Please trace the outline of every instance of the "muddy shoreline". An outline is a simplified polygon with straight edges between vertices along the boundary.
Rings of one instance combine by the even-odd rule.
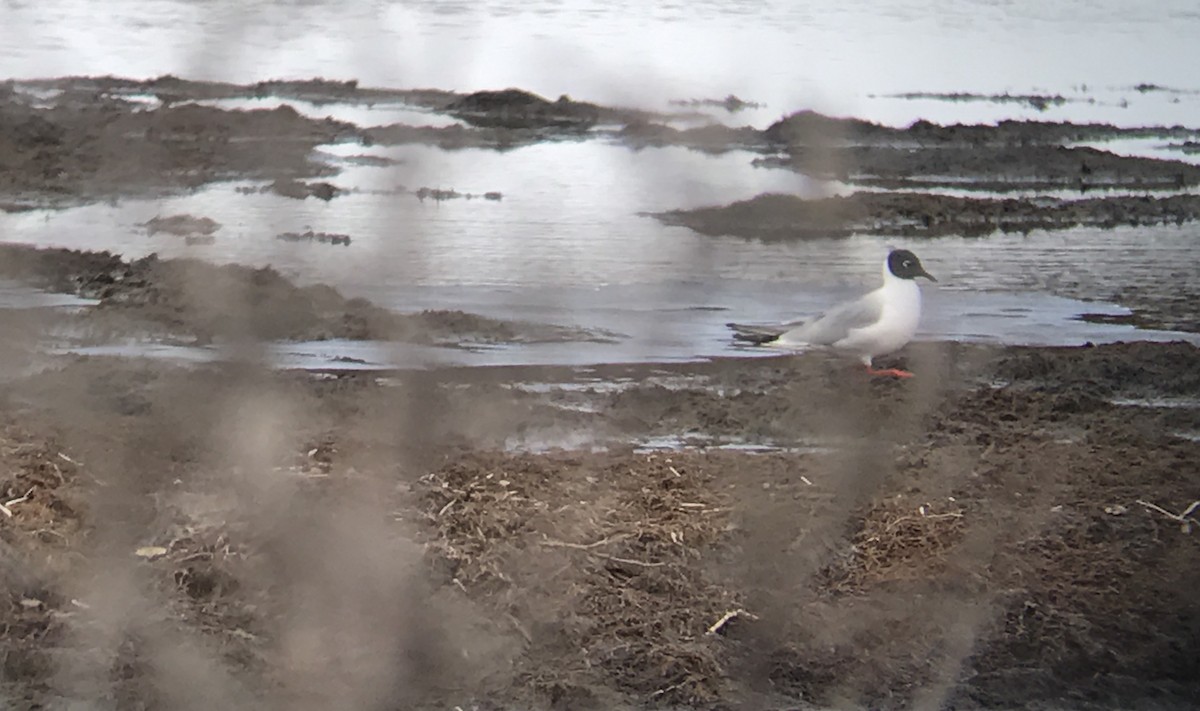
[[[995,233],[1025,234],[1078,227],[1103,230],[1155,227],[1162,230],[1187,230],[1200,213],[1200,196],[1188,195],[1064,199],[1055,197],[980,199],[954,196],[879,192],[818,199],[803,199],[790,195],[768,194],[722,206],[656,213],[647,217],[705,234],[768,241],[845,238],[855,234],[893,235],[930,242],[921,248],[935,250],[937,237],[960,236],[983,239]],[[1081,270],[1064,279],[1038,285],[1063,297],[1119,303],[1133,311],[1123,322],[1146,328],[1200,333],[1200,290],[1195,285],[1200,277],[1200,266],[1185,259],[1172,267],[1171,274],[1145,273],[1116,275],[1102,268]]]
[[[1200,186],[1200,168],[1187,162],[1116,155],[1087,144],[1130,138],[1152,138],[1187,145],[1200,131],[1179,126],[1120,128],[1109,125],[1005,120],[995,125],[940,125],[922,121],[900,128],[800,111],[761,129],[726,125],[709,115],[707,126],[678,127],[674,122],[696,122],[695,109],[672,114],[602,106],[565,97],[548,99],[517,89],[460,94],[438,90],[396,90],[359,87],[356,82],[282,81],[243,85],[188,81],[169,76],[147,81],[81,77],[7,83],[0,87],[0,160],[5,168],[0,186],[0,206],[7,211],[132,195],[169,194],[221,180],[248,179],[285,184],[333,175],[334,167],[310,160],[316,145],[349,141],[367,144],[421,143],[447,148],[477,147],[503,150],[550,140],[609,140],[637,148],[672,145],[712,152],[744,150],[760,154],[757,163],[868,188],[935,190],[1020,191],[1072,190],[1084,193],[1109,190],[1172,191]],[[401,105],[457,120],[450,126],[399,124],[370,127],[304,116],[286,104],[275,109],[225,110],[211,104],[222,99],[298,100],[317,106],[332,103]],[[929,195],[898,193],[917,212]],[[1103,194],[1074,208],[1089,212]],[[1189,209],[1172,213],[1178,220],[1194,220]]]
[[[993,125],[941,125],[920,121],[902,128],[799,111],[762,129],[724,124],[711,115],[708,125],[696,126],[698,107],[661,114],[591,104],[562,97],[554,101],[515,89],[463,95],[448,91],[371,89],[352,82],[285,81],[243,85],[195,82],[169,77],[145,81],[83,77],[5,83],[0,89],[0,209],[10,211],[63,207],[121,198],[175,195],[228,179],[257,182],[243,193],[269,192],[304,200],[338,201],[349,192],[337,186],[338,165],[313,157],[316,146],[344,142],[368,145],[418,143],[449,149],[468,147],[502,150],[549,141],[613,141],[635,150],[654,145],[682,146],[708,152],[746,151],[763,170],[790,170],[860,189],[848,196],[809,200],[765,194],[751,200],[655,214],[656,219],[704,234],[787,241],[865,234],[905,237],[984,236],[995,233],[1194,224],[1200,211],[1200,167],[1182,161],[1117,155],[1103,150],[1104,141],[1153,138],[1167,145],[1191,146],[1199,131],[1188,126],[1123,128],[1108,125],[1006,120]],[[1134,309],[1134,325],[1200,332],[1191,268],[1181,263],[1177,279],[1142,283],[1096,282],[1058,290],[1066,297],[1115,301]],[[288,337],[394,337],[419,341],[422,337],[361,305],[333,305],[346,322],[333,324],[310,303],[292,326],[249,325],[249,331]],[[397,105],[456,120],[453,125],[393,125],[365,127],[301,114],[285,102]],[[268,236],[326,247],[349,247],[356,237],[341,231],[296,230]],[[285,103],[274,109],[221,109],[214,100],[272,98]],[[497,327],[494,340],[519,340],[526,326]],[[185,244],[200,247],[215,241],[215,234],[184,234]],[[456,191],[422,187],[415,196],[456,196]],[[222,222],[223,214],[181,217]]]
[[[235,264],[217,265],[194,259],[163,260],[154,255],[131,261],[114,254],[0,244],[0,277],[97,302],[93,307],[62,317],[73,321],[77,329],[102,331],[107,339],[153,335],[157,340],[204,345],[215,342],[308,341],[337,339],[390,341],[459,347],[469,345],[580,341],[607,342],[616,336],[602,331],[527,322],[494,319],[459,311],[429,310],[408,314],[395,313],[362,299],[347,298],[327,285],[297,286],[273,269],[247,267]]]
[[[913,238],[952,236],[981,237],[998,232],[1030,233],[1036,230],[1067,229],[1080,226],[1103,229],[1126,226],[1180,225],[1200,218],[1200,195],[1118,197],[1071,199],[1043,198],[1037,201],[1013,199],[981,199],[928,194],[858,193],[851,196],[807,200],[791,195],[767,194],[726,206],[656,213],[652,216],[669,225],[684,226],[707,235],[726,235],[764,240],[795,240],[845,237],[855,234],[896,235]]]
[[[211,697],[231,707],[281,707],[312,693],[330,703],[362,703],[376,693],[418,709],[483,704],[493,708],[827,707],[847,703],[902,709],[931,700],[959,708],[1195,708],[1200,610],[1193,595],[1200,532],[1170,518],[1197,497],[1192,474],[1199,462],[1200,392],[1200,349],[1177,343],[1066,349],[989,348],[931,344],[907,350],[896,360],[918,373],[911,382],[870,382],[854,369],[813,357],[666,365],[442,370],[424,374],[309,376],[230,366],[187,369],[108,359],[75,359],[47,372],[8,380],[0,393],[4,496],[13,515],[0,522],[6,585],[3,694],[27,704],[65,702],[92,676],[123,706],[168,707],[197,663],[208,671]],[[164,614],[128,618],[107,591],[114,586]],[[95,635],[116,618],[127,632],[118,648]],[[662,438],[687,434],[708,445],[663,450]],[[350,667],[308,666],[332,652],[361,660]],[[303,645],[308,635],[325,641],[321,654]]]

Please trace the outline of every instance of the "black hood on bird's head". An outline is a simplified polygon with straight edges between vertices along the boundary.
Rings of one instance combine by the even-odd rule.
[[[895,277],[912,280],[918,277],[923,277],[936,282],[937,280],[924,269],[916,255],[907,250],[894,250],[889,254],[887,262],[888,269]]]

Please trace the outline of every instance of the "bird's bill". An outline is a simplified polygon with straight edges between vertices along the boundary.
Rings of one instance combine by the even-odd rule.
[[[926,278],[932,282],[937,282],[938,280],[922,268],[918,275]]]

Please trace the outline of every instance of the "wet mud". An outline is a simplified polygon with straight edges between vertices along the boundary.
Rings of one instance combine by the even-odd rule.
[[[276,235],[276,239],[289,242],[315,242],[321,244],[348,246],[353,242],[349,235],[338,233],[316,232],[307,229],[304,233],[281,233]]]
[[[263,372],[250,365],[188,369],[101,359],[75,359],[43,373],[7,379],[0,396],[3,518],[2,692],[15,704],[54,704],[104,694],[118,708],[174,708],[203,669],[207,696],[228,708],[283,708],[305,699],[364,707],[383,700],[415,708],[783,708],[861,706],[875,708],[1195,708],[1200,609],[1194,594],[1200,530],[1193,473],[1200,464],[1200,350],[1177,343],[1067,349],[1003,349],[927,343],[894,358],[917,373],[912,381],[870,381],[852,366],[811,356],[672,365],[438,370],[422,373],[311,375]],[[715,445],[669,450],[629,444],[660,433],[689,433]],[[540,432],[585,445],[544,453],[523,448]],[[722,434],[777,448],[761,453],[715,447]]]
[[[1165,197],[1142,196],[1074,199],[1041,198],[1037,200],[990,198],[970,198],[931,194],[860,193],[849,196],[807,200],[793,195],[767,194],[725,206],[665,212],[652,215],[666,224],[684,226],[704,234],[727,235],[764,240],[788,240],[841,237],[857,234],[899,235],[918,238],[957,235],[978,237],[998,232],[1028,233],[1035,230],[1065,229],[1080,226],[1103,228],[1189,223],[1200,217],[1200,195],[1181,195]]]
[[[922,121],[900,128],[800,111],[763,129],[724,125],[713,117],[707,125],[680,128],[671,124],[678,119],[694,123],[703,101],[676,115],[602,106],[565,97],[553,101],[519,89],[460,94],[435,90],[364,89],[354,82],[300,81],[240,85],[187,81],[171,77],[145,81],[87,77],[8,83],[0,88],[0,156],[4,169],[0,203],[8,210],[125,194],[162,193],[235,178],[273,181],[275,192],[294,197],[333,198],[338,190],[328,182],[304,182],[336,172],[334,168],[310,159],[314,146],[339,141],[385,144],[422,143],[446,148],[483,147],[504,150],[543,141],[597,139],[617,141],[636,148],[652,145],[678,145],[711,152],[748,150],[763,154],[758,163],[872,188],[948,188],[993,191],[1030,190],[1179,189],[1200,185],[1200,167],[1181,162],[1118,155],[1078,144],[1132,138],[1195,141],[1197,131],[1180,127],[1119,128],[1111,125],[1006,120],[994,125],[940,125]],[[267,97],[321,104],[338,102],[365,105],[390,102],[456,118],[461,122],[448,126],[399,124],[371,127],[307,118],[286,105],[272,110],[226,110],[196,102]],[[710,107],[726,112],[749,104],[726,100]]]
[[[984,192],[1040,191],[1069,190],[1082,194],[1113,189],[1142,190],[1179,190],[1200,184],[1200,166],[1149,158],[1119,156],[1090,147],[1002,146],[978,146],[967,144],[921,151],[906,147],[878,146],[856,146],[833,151],[793,150],[787,156],[758,159],[757,165],[788,168],[807,174],[863,186],[890,189],[930,189],[950,186]]]
[[[91,103],[74,103],[63,100],[42,108],[27,95],[11,92],[0,98],[0,205],[8,211],[118,197],[159,195],[194,188],[220,179],[293,179],[326,175],[331,169],[309,159],[315,146],[340,140],[354,133],[353,126],[329,120],[311,120],[287,106],[271,110],[229,111],[189,103],[138,111],[130,102],[102,94]]]
[[[304,341],[337,339],[398,341],[459,347],[474,344],[610,340],[611,334],[539,323],[499,320],[456,311],[426,311],[409,314],[391,312],[362,299],[348,298],[325,285],[297,286],[273,269],[213,264],[197,259],[163,260],[154,255],[131,261],[109,253],[33,248],[17,245],[0,245],[0,276],[42,288],[98,301],[94,307],[66,316],[79,329],[108,339],[149,335],[174,342],[199,344],[281,340]],[[351,238],[340,234],[307,232],[280,235],[278,239],[348,246]]]
[[[140,225],[146,230],[147,234],[154,235],[160,233],[164,233],[177,236],[210,235],[220,229],[221,225],[211,218],[186,215],[177,215],[163,216],[159,215]]]

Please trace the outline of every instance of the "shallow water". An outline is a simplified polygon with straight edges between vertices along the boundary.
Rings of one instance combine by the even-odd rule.
[[[0,25],[37,41],[0,43],[0,66],[14,77],[108,73],[142,78],[166,73],[243,83],[278,77],[357,79],[364,85],[470,90],[511,86],[609,103],[667,109],[669,99],[740,97],[766,105],[735,114],[703,108],[720,120],[762,126],[792,110],[812,107],[895,123],[922,117],[946,122],[1011,117],[1194,125],[1200,92],[1190,89],[1200,11],[1184,0],[1145,6],[1077,0],[935,3],[893,0],[831,4],[738,2],[655,6],[574,0],[566,3],[245,3],[157,0],[96,5],[71,0],[28,3],[0,2]],[[236,181],[165,199],[126,199],[56,211],[0,214],[0,240],[50,246],[113,250],[133,259],[151,253],[275,267],[301,283],[327,283],[400,312],[432,308],[608,329],[627,336],[612,344],[545,344],[465,350],[344,342],[278,345],[270,357],[291,368],[675,359],[754,353],[730,344],[725,321],[781,321],[804,317],[873,286],[883,254],[903,241],[880,236],[777,244],[704,237],[638,213],[721,204],[770,191],[815,196],[848,193],[847,186],[750,164],[757,155],[737,150],[714,156],[678,147],[638,149],[595,141],[546,143],[507,151],[325,145],[313,156],[342,170],[330,181],[351,192],[326,203],[255,192],[263,185]],[[1179,278],[1179,266],[1195,259],[1191,228],[1087,230],[909,242],[941,282],[929,286],[921,337],[1022,344],[1058,344],[1180,337],[1078,320],[1082,313],[1127,314],[1119,305],[1070,300],[1051,295],[1080,282],[1112,294],[1107,284]],[[446,126],[452,119],[400,104],[349,105],[287,101],[304,113],[377,126],[393,122]],[[1070,101],[1043,111],[1017,104],[897,99],[888,94],[911,91],[1059,92]],[[212,245],[188,245],[178,237],[146,234],[139,224],[172,213],[210,217],[223,224]],[[201,361],[228,356],[217,349],[114,343],[88,351]],[[504,195],[501,200],[420,201],[412,193],[422,187]],[[350,246],[280,241],[276,234],[309,230],[349,234]],[[1102,146],[1126,154],[1181,157],[1162,141],[1123,141]],[[226,108],[272,108],[275,98],[215,101]],[[19,308],[21,299],[0,289],[0,306]],[[1135,91],[1141,81],[1163,85],[1171,91]]]
[[[379,102],[367,104],[335,102],[316,103],[292,98],[284,99],[273,97],[257,97],[253,98],[233,98],[179,102],[175,106],[191,103],[232,111],[271,110],[286,105],[307,116],[319,119],[330,118],[366,128],[399,124],[439,127],[457,125],[459,121],[447,115],[397,102]],[[160,105],[155,98],[151,106]]]
[[[94,305],[99,302],[93,299],[86,299],[67,294],[53,293],[30,287],[21,283],[0,279],[0,308],[7,309],[78,309]]]
[[[677,436],[672,435],[649,438],[634,442],[635,451],[646,453],[669,451],[677,451],[698,448],[733,451],[755,454],[782,452],[810,454],[825,454],[836,451],[847,443],[819,442],[806,443],[802,442],[782,443],[750,441],[741,438],[715,437],[697,433],[689,435]]]
[[[61,210],[0,214],[0,233],[5,241],[75,248],[110,249],[133,259],[151,253],[276,267],[303,282],[324,282],[397,308],[427,308],[448,296],[429,287],[490,288],[504,301],[521,301],[520,289],[553,286],[598,287],[628,284],[710,282],[717,291],[727,279],[789,283],[789,288],[824,290],[834,285],[865,286],[875,280],[884,250],[905,240],[875,236],[773,243],[700,236],[684,228],[666,227],[641,212],[721,204],[771,191],[815,196],[847,192],[845,186],[813,180],[791,171],[752,167],[753,154],[741,150],[713,156],[679,147],[634,150],[598,141],[541,144],[504,152],[475,149],[448,151],[418,145],[372,150],[349,144],[321,148],[330,161],[366,154],[398,161],[386,166],[347,165],[330,181],[352,192],[329,201],[291,199],[257,191],[258,183],[221,183],[188,195],[158,199],[126,199]],[[1066,281],[1169,277],[1177,265],[1193,262],[1192,228],[1170,226],[1157,228],[1086,229],[904,242],[920,254],[940,280],[937,290],[1049,290]],[[169,234],[148,235],[139,225],[154,217],[178,214],[210,217],[222,224],[212,245],[189,245]],[[309,230],[349,234],[350,246],[280,241],[276,234]],[[411,193],[421,186],[470,193],[501,192],[503,199],[419,200]]]
[[[684,228],[666,227],[639,212],[722,203],[772,191],[814,196],[844,192],[846,188],[786,171],[753,167],[753,154],[742,151],[711,155],[676,147],[634,150],[600,141],[541,144],[506,152],[472,149],[450,151],[420,146],[369,149],[349,143],[321,148],[322,159],[335,162],[363,154],[394,161],[384,166],[349,164],[331,181],[352,192],[325,203],[254,192],[257,183],[223,183],[183,196],[160,199],[127,199],[60,210],[0,214],[0,233],[8,241],[83,249],[107,249],[133,259],[151,253],[275,267],[300,283],[326,283],[394,310],[457,309],[485,315],[604,329],[626,336],[613,344],[545,344],[454,350],[338,342],[281,347],[273,357],[289,367],[354,367],[671,360],[760,352],[734,348],[724,324],[728,321],[780,322],[808,316],[874,286],[886,249],[903,244],[917,251],[940,283],[927,285],[921,337],[1015,344],[1064,345],[1132,339],[1174,339],[1181,336],[1079,321],[1080,314],[1128,315],[1119,305],[1071,300],[1051,295],[1069,285],[1169,279],[1194,256],[1194,233],[1189,227],[1131,228],[907,241],[873,236],[774,243],[700,236]],[[140,225],[156,215],[210,216],[223,224],[212,245],[188,245],[179,236],[148,234]],[[419,187],[450,188],[469,193],[501,192],[502,200],[418,200],[413,193]],[[350,246],[281,241],[275,235],[308,229],[349,234]],[[148,354],[187,361],[224,357],[217,351],[156,345]],[[137,345],[111,344],[86,353],[136,354]],[[0,290],[0,305],[14,306]]]
[[[1200,399],[1190,398],[1175,398],[1160,397],[1156,398],[1115,398],[1109,401],[1117,406],[1135,407],[1157,409],[1187,409],[1191,410],[1200,409]]]
[[[726,118],[759,126],[793,110],[810,107],[898,123],[917,118],[991,120],[1003,116],[1110,121],[1123,125],[1193,123],[1200,96],[1194,92],[1200,12],[1193,0],[1133,3],[1122,0],[850,0],[838,3],[778,0],[741,0],[682,3],[614,3],[597,0],[491,0],[473,3],[424,0],[384,3],[366,1],[240,2],[233,0],[117,0],[100,4],[74,0],[6,0],[0,4],[0,28],[27,41],[0,42],[0,66],[8,76],[24,78],[76,74],[148,77],[171,73],[189,78],[249,82],[272,78],[358,79],[363,85],[477,90],[518,86],[546,95],[666,109],[670,99],[742,97],[766,106]],[[914,91],[1005,93],[1060,93],[1074,102],[1041,110],[1019,105],[886,99],[883,95]],[[1133,86],[1148,82],[1184,92],[1138,92]]]
[[[725,323],[732,319],[776,322],[817,313],[827,305],[830,294],[850,295],[843,288],[821,293],[801,289],[785,292],[763,282],[724,282],[719,291],[702,284],[647,285],[586,289],[557,288],[520,294],[466,289],[424,291],[420,296],[440,308],[459,307],[478,313],[609,329],[622,335],[612,343],[545,343],[451,348],[380,342],[336,340],[270,344],[258,355],[279,367],[318,370],[376,370],[453,366],[532,365],[586,365],[602,363],[688,361],[724,356],[765,357],[781,354],[779,350],[744,346],[731,341]],[[918,340],[949,340],[1014,345],[1076,345],[1136,340],[1169,341],[1186,340],[1200,345],[1200,335],[1135,329],[1131,326],[1091,323],[1077,319],[1080,312],[1120,315],[1128,312],[1119,307],[1039,294],[948,292],[930,292]],[[246,352],[215,346],[204,347],[134,342],[98,345],[60,344],[55,351],[103,356],[148,357],[183,363],[198,363],[245,358]],[[702,306],[674,307],[665,304],[670,300],[703,302]]]

